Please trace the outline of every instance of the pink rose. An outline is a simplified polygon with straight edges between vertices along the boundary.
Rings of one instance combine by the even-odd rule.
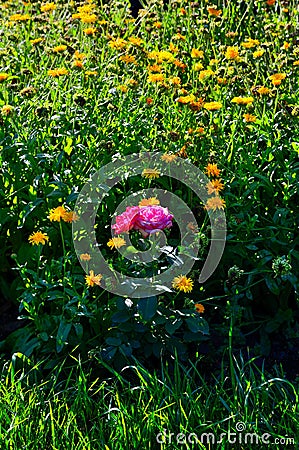
[[[116,235],[124,232],[128,232],[130,230],[134,227],[135,219],[138,213],[139,213],[140,207],[136,206],[137,207],[127,207],[125,212],[116,217],[116,222],[113,226],[112,224],[112,229],[114,229]]]
[[[135,216],[133,228],[140,231],[144,237],[147,237],[148,235],[172,226],[172,220],[174,216],[169,213],[168,209],[157,205],[153,205],[149,206],[139,207],[139,213]]]

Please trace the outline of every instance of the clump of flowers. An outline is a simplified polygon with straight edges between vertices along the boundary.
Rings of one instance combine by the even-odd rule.
[[[287,258],[284,254],[283,256],[275,258],[272,263],[272,269],[275,275],[275,277],[280,276],[286,276],[290,274],[292,270],[292,267],[289,255]]]

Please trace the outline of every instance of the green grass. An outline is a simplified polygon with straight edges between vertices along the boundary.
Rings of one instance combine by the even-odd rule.
[[[239,433],[236,429],[242,421],[246,428],[241,439],[245,439],[245,433],[254,433],[271,441],[271,448],[280,449],[283,444],[275,444],[275,439],[280,440],[291,438],[298,443],[298,382],[291,383],[284,378],[282,368],[276,367],[271,374],[258,367],[253,360],[241,355],[233,359],[234,386],[224,363],[220,375],[207,382],[200,374],[201,361],[188,370],[174,360],[171,366],[164,362],[161,373],[152,373],[137,363],[124,369],[121,374],[114,372],[107,366],[94,361],[92,370],[89,362],[83,364],[78,359],[69,370],[69,375],[66,379],[60,375],[64,367],[57,368],[42,382],[38,367],[30,367],[30,362],[20,355],[15,355],[12,363],[6,363],[2,371],[0,393],[1,406],[0,415],[1,449],[69,449],[76,450],[115,449],[119,450],[144,449],[155,449],[208,448],[205,433],[213,433],[216,439],[213,449],[229,449],[229,433]],[[204,443],[182,445],[183,436],[176,437],[182,432],[188,440],[189,433],[195,433]],[[106,379],[94,377],[98,369],[107,369]],[[167,436],[165,443],[158,444],[156,437],[160,433]],[[22,362],[28,368],[19,371],[15,369]],[[269,448],[260,443],[249,448]],[[290,439],[288,448],[297,448]],[[230,438],[233,442],[235,434],[231,434]]]

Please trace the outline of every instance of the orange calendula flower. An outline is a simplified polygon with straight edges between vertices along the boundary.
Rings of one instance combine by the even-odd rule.
[[[161,160],[162,160],[166,162],[172,162],[178,157],[174,154],[169,153],[165,153],[161,156]]]
[[[142,177],[143,177],[150,179],[160,178],[160,174],[159,170],[155,169],[150,169],[150,168],[148,169],[144,169],[142,173]]]
[[[38,245],[40,244],[45,245],[46,242],[49,241],[49,238],[47,234],[40,231],[38,231],[36,232],[31,234],[28,239],[29,243],[33,245]]]
[[[67,213],[66,209],[62,206],[59,206],[55,208],[50,210],[48,217],[50,221],[56,221],[60,222],[61,218],[63,220]]]
[[[215,197],[209,198],[206,203],[205,208],[207,210],[211,210],[215,211],[218,209],[224,209],[225,205],[225,201],[220,198],[221,197],[216,196]]]
[[[273,85],[276,86],[280,85],[282,80],[284,80],[286,78],[286,74],[284,73],[277,73],[270,76],[269,77],[269,78],[272,82]]]
[[[199,303],[197,303],[196,302],[195,307],[196,312],[200,313],[204,313],[205,309],[203,305]]]
[[[209,182],[206,186],[207,190],[209,195],[213,194],[217,194],[220,191],[224,189],[224,185],[221,181],[221,179],[217,179]]]
[[[252,123],[256,122],[257,118],[256,116],[249,114],[244,114],[243,117],[245,121],[246,122],[250,123],[251,121]]]
[[[235,103],[239,105],[249,105],[253,103],[254,99],[253,97],[235,97],[230,101],[233,103]]]
[[[48,70],[48,75],[53,77],[57,77],[61,76],[66,75],[68,74],[68,70],[64,68],[55,68],[57,69],[52,69]]]
[[[97,31],[97,29],[93,27],[88,27],[90,28],[86,28],[82,31],[87,35],[94,35]]]
[[[182,291],[186,293],[191,292],[193,288],[194,283],[192,279],[182,275],[179,276],[174,278],[172,282],[172,284],[173,288],[179,291]]]
[[[77,214],[75,212],[71,211],[66,211],[64,215],[62,217],[63,221],[70,223],[77,221],[79,218]]]
[[[147,206],[160,205],[160,201],[155,197],[153,197],[146,199],[142,199],[139,203],[139,205],[140,207],[145,206]]]
[[[192,48],[191,55],[192,58],[203,58],[204,56],[204,55],[203,51],[195,48]]]
[[[195,95],[191,94],[190,95],[184,96],[179,97],[177,100],[177,102],[184,104],[187,104],[192,102],[196,100],[196,99]]]
[[[228,47],[227,47],[225,55],[226,59],[230,59],[229,60],[233,59],[237,59],[239,56],[239,51],[237,46],[230,46]]]
[[[91,258],[90,254],[86,253],[84,253],[80,255],[80,260],[83,261],[90,261],[91,259]]]
[[[135,65],[137,65],[138,64],[136,60],[135,56],[131,55],[121,55],[119,59],[123,62],[127,64],[132,63]]]
[[[206,166],[205,171],[208,175],[208,176],[212,176],[219,177],[221,171],[217,166],[217,164],[214,164],[210,163]]]
[[[275,4],[276,0],[267,0],[266,3],[268,6],[271,6]]]
[[[87,285],[92,287],[95,285],[101,286],[101,280],[103,276],[101,274],[95,275],[93,270],[90,270],[89,275],[86,275],[85,280]]]
[[[209,111],[213,111],[220,110],[222,107],[222,103],[220,102],[207,102],[203,104],[203,108],[207,109]]]
[[[9,76],[9,74],[2,72],[0,72],[0,82],[3,81],[5,81]]]
[[[107,246],[112,249],[116,248],[116,249],[121,247],[125,245],[126,245],[126,241],[123,238],[119,237],[114,237],[108,241]]]
[[[210,6],[207,6],[207,10],[210,15],[213,16],[217,17],[221,15],[222,14],[222,10],[218,10],[216,6],[214,5]]]

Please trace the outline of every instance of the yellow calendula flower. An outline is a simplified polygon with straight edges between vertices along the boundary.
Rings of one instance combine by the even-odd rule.
[[[125,63],[128,64],[133,63],[131,64],[138,65],[138,64],[135,57],[136,56],[130,55],[123,55],[119,57],[120,60]]]
[[[31,45],[36,45],[42,42],[44,40],[41,38],[38,38],[30,40]]]
[[[159,74],[149,74],[147,81],[153,83],[160,83],[164,81],[164,75],[161,73],[157,73]]]
[[[53,48],[53,52],[57,53],[65,51],[67,48],[67,46],[65,45],[59,45]]]
[[[52,2],[50,2],[48,3],[42,4],[40,8],[41,12],[45,12],[54,11],[56,9],[56,5]]]
[[[184,104],[188,104],[196,100],[196,99],[195,95],[191,94],[190,95],[184,96],[179,97],[177,100],[177,102]]]
[[[33,245],[38,245],[40,244],[45,245],[45,243],[49,241],[49,238],[47,234],[40,231],[38,231],[31,234],[28,239],[29,243]]]
[[[95,285],[101,286],[101,280],[103,277],[101,274],[95,275],[93,270],[90,270],[89,275],[86,275],[85,280],[87,285],[92,287]]]
[[[160,178],[160,174],[159,170],[155,169],[153,169],[147,168],[149,169],[144,169],[142,173],[142,177],[143,177],[150,179]]]
[[[203,104],[203,108],[207,109],[209,111],[213,111],[220,110],[222,107],[222,103],[220,102],[207,102]]]
[[[146,199],[142,199],[139,203],[139,205],[140,207],[145,206],[147,206],[160,205],[160,201],[155,197],[153,197]]]
[[[269,88],[262,86],[260,86],[256,91],[258,94],[263,95],[267,95],[271,93],[271,90]]]
[[[22,21],[26,21],[31,19],[31,18],[29,14],[13,14],[15,15],[11,15],[9,18],[10,21],[17,21],[15,22]]]
[[[121,38],[117,38],[112,40],[111,39],[108,44],[110,48],[118,50],[120,50],[126,47],[128,42]]]
[[[265,52],[265,50],[263,49],[259,50],[255,50],[257,51],[253,52],[253,58],[256,59],[261,57]]]
[[[193,288],[194,283],[192,279],[182,275],[179,276],[174,278],[172,282],[172,287],[177,290],[179,291],[183,291],[185,293],[191,292]]]
[[[235,103],[239,105],[249,105],[253,103],[254,99],[253,97],[235,97],[230,101],[233,103]]]
[[[215,211],[218,209],[224,209],[226,205],[225,206],[225,201],[220,198],[221,197],[216,196],[215,197],[209,198],[206,203],[205,208],[207,210],[211,210]]]
[[[241,43],[241,46],[248,49],[252,48],[260,44],[260,42],[258,40],[250,38],[248,38],[245,42]]]
[[[203,70],[199,72],[199,80],[203,81],[204,80],[210,77],[215,74],[211,69],[206,69],[208,70]]]
[[[14,107],[10,105],[3,105],[1,109],[1,114],[4,116],[8,116],[12,114],[14,110]]]
[[[123,238],[119,237],[114,237],[108,241],[107,246],[112,249],[116,248],[116,249],[121,247],[125,245],[126,245],[126,241]]]
[[[133,36],[132,36],[128,38],[128,41],[133,45],[137,46],[141,46],[144,42],[141,38]]]
[[[66,217],[67,212],[65,208],[63,206],[59,206],[55,208],[50,210],[48,217],[50,221],[56,221],[60,222],[62,218],[63,221],[65,216]]]

